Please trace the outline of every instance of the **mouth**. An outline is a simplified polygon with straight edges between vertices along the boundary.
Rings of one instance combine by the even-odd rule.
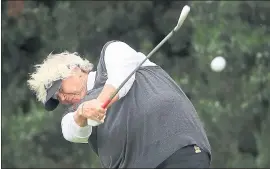
[[[71,104],[75,104],[80,102],[80,99],[73,99],[71,100],[66,100],[61,103],[67,105]]]
[[[79,100],[75,100],[74,103],[79,103],[81,101]]]
[[[70,102],[77,103],[81,102],[80,101],[80,99],[74,99]]]

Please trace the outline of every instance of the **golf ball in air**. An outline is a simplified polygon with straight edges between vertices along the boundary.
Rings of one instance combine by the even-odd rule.
[[[216,72],[220,72],[221,71],[225,68],[226,64],[226,60],[221,56],[219,56],[215,57],[211,62],[211,66],[210,64],[212,70]]]

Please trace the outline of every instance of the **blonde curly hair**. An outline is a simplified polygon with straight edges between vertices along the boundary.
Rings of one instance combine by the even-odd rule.
[[[30,75],[30,77],[27,83],[30,89],[31,90],[35,93],[38,101],[40,101],[44,103],[46,100],[47,93],[47,89],[51,87],[52,83],[56,81],[56,80],[63,79],[71,75],[72,71],[73,70],[69,68],[73,66],[77,66],[81,69],[86,72],[90,72],[93,68],[93,64],[91,63],[87,60],[80,57],[76,52],[72,53],[65,51],[65,52],[57,54],[52,54],[51,52],[43,62],[42,64],[38,64],[34,66],[36,68],[34,72]]]

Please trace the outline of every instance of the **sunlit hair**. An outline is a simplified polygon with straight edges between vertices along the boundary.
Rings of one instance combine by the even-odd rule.
[[[76,53],[70,53],[66,51],[65,52],[57,54],[49,54],[47,58],[44,60],[42,64],[38,64],[33,67],[35,67],[35,71],[31,74],[29,79],[27,82],[30,89],[31,90],[35,93],[38,101],[45,102],[46,98],[46,89],[50,87],[54,81],[61,79],[63,79],[71,75],[72,71],[71,67],[77,66],[85,72],[90,72],[94,65],[87,60],[82,58]]]

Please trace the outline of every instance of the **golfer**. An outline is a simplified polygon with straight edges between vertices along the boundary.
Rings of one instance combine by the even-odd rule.
[[[46,110],[51,111],[55,109],[59,103],[69,105],[69,109],[64,113],[61,123],[62,132],[65,139],[71,142],[78,143],[88,143],[98,156],[102,167],[107,168],[209,168],[211,160],[211,148],[206,134],[202,124],[192,104],[185,94],[172,78],[158,65],[148,60],[140,68],[127,82],[105,110],[101,106],[120,85],[124,80],[146,57],[143,53],[137,52],[124,42],[118,41],[109,41],[104,46],[101,52],[99,61],[94,72],[93,65],[87,60],[82,58],[76,53],[71,53],[67,52],[56,54],[51,54],[45,59],[43,63],[36,66],[36,70],[31,74],[28,83],[30,89],[34,91],[38,100],[44,104]]]

